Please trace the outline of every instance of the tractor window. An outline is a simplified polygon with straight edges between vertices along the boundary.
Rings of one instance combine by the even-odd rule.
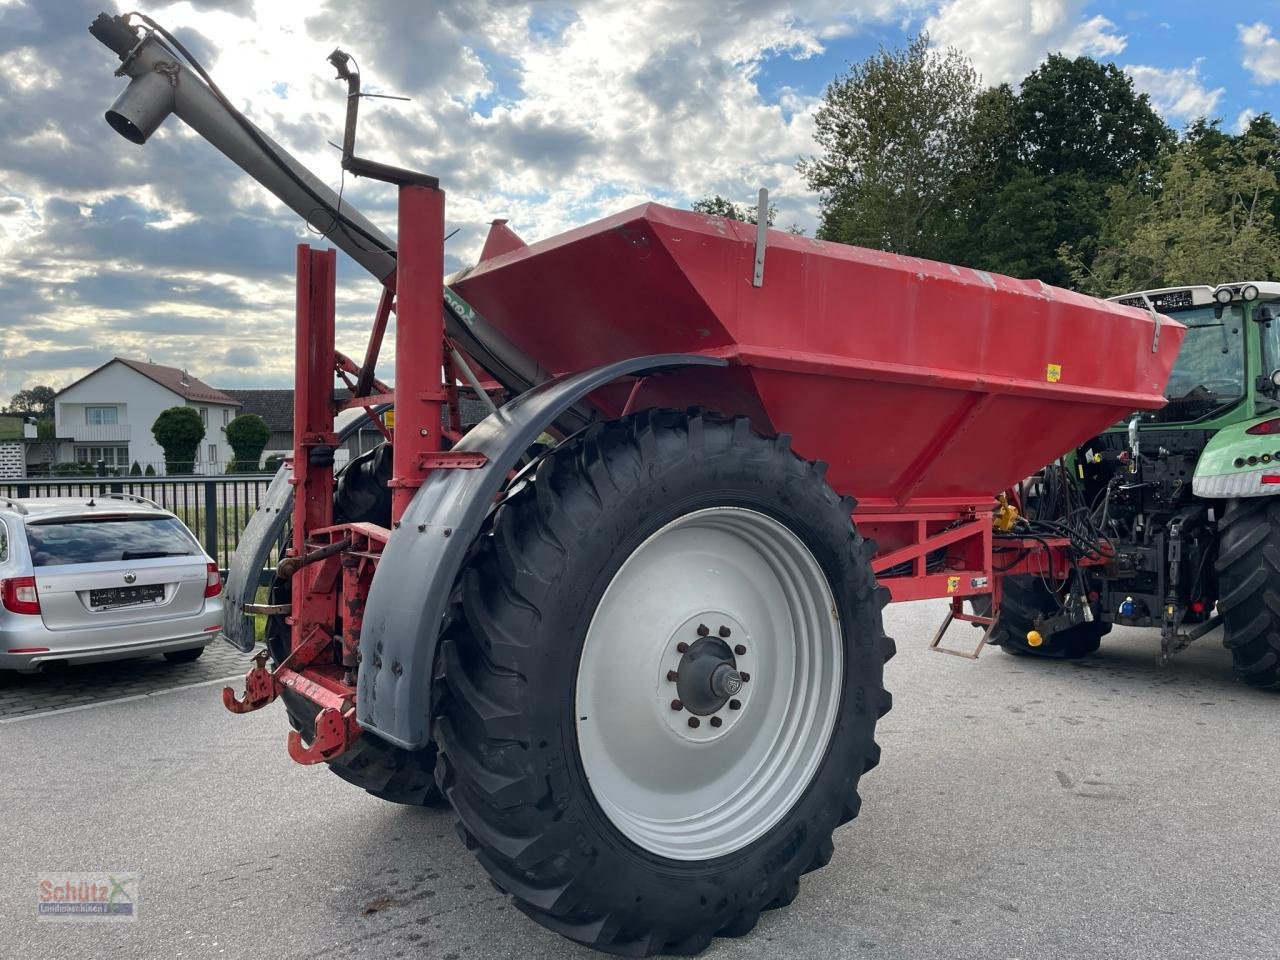
[[[1262,375],[1269,376],[1280,368],[1280,316],[1276,319],[1263,321],[1259,326],[1261,332],[1262,352]],[[1280,305],[1273,303],[1267,305],[1272,314],[1280,313]]]
[[[1164,408],[1147,415],[1144,419],[1163,423],[1190,422],[1206,418],[1240,401],[1245,395],[1245,374],[1243,316],[1239,305],[1227,307],[1219,319],[1211,306],[1175,312],[1170,315],[1188,328],[1176,362],[1165,391],[1168,403]]]

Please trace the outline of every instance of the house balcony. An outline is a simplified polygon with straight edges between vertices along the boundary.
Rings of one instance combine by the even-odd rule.
[[[77,443],[128,443],[131,439],[131,424],[92,425],[80,424],[71,425],[63,424],[57,432],[59,437],[72,440]]]

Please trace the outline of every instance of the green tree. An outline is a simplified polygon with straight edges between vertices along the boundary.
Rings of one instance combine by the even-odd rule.
[[[55,411],[54,399],[57,391],[48,386],[38,385],[31,388],[18,391],[13,395],[3,412],[12,413],[32,413],[41,418],[53,418]]]
[[[1019,161],[1034,172],[1050,176],[1077,173],[1108,183],[1117,183],[1141,162],[1149,161],[1174,142],[1175,134],[1151,107],[1148,95],[1135,93],[1131,78],[1112,63],[1103,64],[1089,57],[1070,58],[1053,54],[1023,80],[1017,99],[1016,142]]]
[[[154,467],[152,464],[148,463],[144,471],[143,472],[144,476],[155,476],[156,472]]]
[[[143,471],[138,461],[134,460],[128,472],[129,476],[143,476]]]
[[[151,428],[156,441],[162,447],[167,475],[193,473],[199,443],[204,438],[205,430],[198,413],[194,408],[186,406],[175,406],[162,411]]]
[[[1258,117],[1240,137],[1223,134],[1214,123],[1196,124],[1176,147],[1167,150],[1148,176],[1134,176],[1127,184],[1114,186],[1108,192],[1108,219],[1094,250],[1064,243],[1060,254],[1076,285],[1087,292],[1104,296],[1153,287],[1280,277],[1280,239],[1275,212],[1280,193],[1280,132],[1269,117]]]
[[[249,413],[239,415],[230,421],[226,428],[227,439],[233,450],[233,461],[230,472],[257,472],[263,451],[270,437],[270,431],[262,417],[255,414]]]
[[[1140,180],[1175,137],[1152,108],[1146,95],[1136,93],[1128,76],[1114,66],[1083,57],[1052,56],[1025,78],[1016,94],[1007,84],[983,92],[977,99],[974,122],[976,146],[974,167],[957,179],[952,198],[957,216],[942,248],[942,259],[1022,277],[1030,277],[1061,285],[1070,284],[1073,274],[1059,252],[1065,243],[1087,265],[1105,228],[1114,185]]]
[[[758,224],[758,204],[754,205],[748,204],[740,205],[716,194],[696,201],[691,205],[694,211],[722,217],[752,224]],[[769,203],[767,211],[767,226],[774,226],[777,212],[775,204]]]
[[[799,168],[810,188],[819,193],[821,215],[818,237],[907,254],[937,256],[947,221],[955,213],[950,202],[956,180],[973,168],[976,150],[974,116],[980,83],[971,62],[955,49],[931,50],[927,34],[921,33],[905,49],[881,50],[830,82],[815,118],[815,138],[822,152],[800,161]]]

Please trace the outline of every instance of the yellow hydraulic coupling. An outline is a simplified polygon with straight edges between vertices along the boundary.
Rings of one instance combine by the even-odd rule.
[[[1028,645],[1033,648],[1037,648],[1043,645],[1043,636],[1037,631],[1033,629],[1027,633],[1026,638]]]
[[[1009,503],[1008,498],[1004,492],[998,495],[998,504],[993,517],[993,526],[996,531],[1002,533],[1007,533],[1012,530],[1019,518],[1018,508]]]

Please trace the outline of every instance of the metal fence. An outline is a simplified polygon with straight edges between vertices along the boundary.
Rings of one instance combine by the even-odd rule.
[[[90,497],[107,493],[129,493],[150,499],[176,514],[198,538],[205,550],[219,565],[225,574],[239,539],[272,479],[271,475],[241,475],[144,478],[61,478],[0,481],[0,497]]]

